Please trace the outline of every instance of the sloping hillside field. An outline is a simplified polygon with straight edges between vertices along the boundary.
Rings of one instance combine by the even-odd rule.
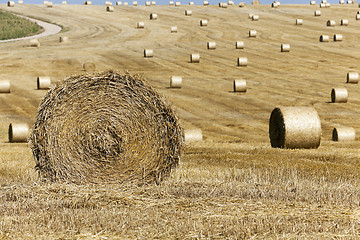
[[[40,47],[29,47],[28,40],[0,44],[0,79],[11,80],[11,94],[0,94],[0,238],[9,239],[238,239],[250,238],[269,239],[355,239],[360,237],[360,143],[358,137],[351,141],[332,141],[332,128],[353,127],[358,134],[360,129],[360,85],[347,83],[347,72],[360,72],[360,20],[356,20],[358,6],[332,4],[330,8],[306,5],[282,5],[275,9],[268,5],[221,8],[217,6],[114,6],[114,12],[106,12],[105,6],[55,5],[51,8],[40,5],[16,5],[11,9],[3,4],[0,9],[48,21],[63,26],[61,33],[39,39]],[[114,70],[143,74],[147,81],[172,104],[184,129],[202,129],[203,141],[185,142],[180,164],[167,179],[158,185],[108,184],[88,184],[84,185],[40,182],[31,150],[27,143],[8,143],[8,127],[10,123],[23,122],[33,126],[39,103],[48,90],[37,90],[37,76],[50,76],[53,84],[73,74],[82,74],[84,62],[93,62],[97,71]],[[287,106],[303,106],[316,108],[321,122],[322,132],[320,147],[313,149],[284,149],[271,147],[269,136],[269,119],[273,108]],[[331,103],[332,88],[347,88],[348,98],[346,103]],[[233,92],[234,79],[246,79],[247,93]],[[182,88],[169,88],[170,76],[182,76]],[[200,63],[191,63],[189,56],[194,53],[200,54]],[[153,58],[144,58],[144,49],[153,49]],[[247,66],[238,66],[238,57],[247,57]],[[216,42],[216,49],[208,51],[206,42]],[[235,49],[235,41],[244,41],[244,49]],[[290,52],[281,52],[281,44],[290,44]],[[59,43],[59,36],[68,36],[70,43]],[[329,35],[329,42],[319,42],[320,35]],[[259,15],[259,21],[249,20],[249,14]],[[257,30],[257,37],[249,38],[249,30]],[[334,34],[342,34],[342,41],[333,41]],[[140,21],[144,22],[144,29],[138,29],[135,25]],[[340,26],[341,19],[348,19],[348,26]],[[335,27],[327,26],[327,20],[335,20]],[[157,20],[150,20],[150,13],[157,13]],[[208,26],[200,26],[201,19],[208,20]],[[177,26],[177,33],[170,33],[170,26]],[[192,16],[186,16],[184,10],[192,10]],[[314,17],[315,10],[321,10],[321,16]],[[296,19],[303,19],[303,25],[296,25]],[[300,121],[297,126],[301,128],[304,122]]]

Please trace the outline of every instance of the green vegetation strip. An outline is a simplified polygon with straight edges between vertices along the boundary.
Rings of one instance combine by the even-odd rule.
[[[0,11],[0,40],[12,39],[17,38],[33,35],[41,31],[41,27],[39,26],[35,23],[28,20],[3,11]]]

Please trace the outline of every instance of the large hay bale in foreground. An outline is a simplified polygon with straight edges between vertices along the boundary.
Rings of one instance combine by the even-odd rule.
[[[36,121],[30,139],[31,145],[37,168],[41,176],[52,181],[66,181],[78,183],[120,183],[126,181],[137,183],[148,183],[161,181],[179,162],[183,134],[178,119],[169,103],[146,83],[139,75],[122,74],[110,71],[69,77],[50,90],[40,104]]]
[[[297,148],[318,148],[320,144],[321,136],[321,124],[320,119],[317,112],[314,108],[308,107],[283,107],[281,108],[276,108],[272,111],[269,123],[269,134],[270,138],[271,146],[277,148],[288,148],[292,149]]]

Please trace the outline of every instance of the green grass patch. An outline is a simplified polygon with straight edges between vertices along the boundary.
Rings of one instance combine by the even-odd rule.
[[[28,20],[3,11],[0,11],[0,40],[3,40],[23,37],[33,35],[41,31],[42,29],[40,26],[35,23]]]

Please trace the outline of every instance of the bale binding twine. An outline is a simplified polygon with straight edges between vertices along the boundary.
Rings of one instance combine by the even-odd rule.
[[[178,119],[169,103],[146,83],[144,79],[139,75],[122,74],[117,72],[109,71],[90,74],[69,76],[48,92],[40,104],[36,120],[30,138],[30,143],[36,163],[36,168],[39,172],[41,177],[50,181],[62,181],[78,183],[120,183],[124,182],[143,183],[160,182],[178,164],[181,150],[183,133]]]
[[[279,108],[275,108],[272,112],[270,117],[269,126],[269,134],[271,146],[275,148],[287,148],[291,149],[298,148],[303,148],[307,149],[312,148],[318,148],[320,144],[321,136],[321,124],[320,119],[317,112],[314,108],[310,107],[283,107]]]

